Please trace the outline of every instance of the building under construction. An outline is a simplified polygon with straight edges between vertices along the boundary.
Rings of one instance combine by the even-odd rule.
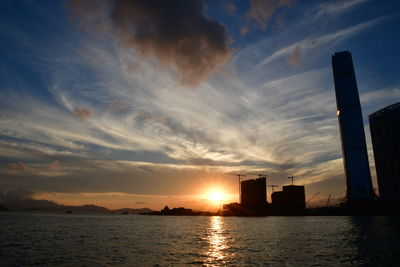
[[[245,180],[240,182],[240,203],[231,203],[223,206],[223,215],[244,216],[254,216],[277,215],[297,215],[305,213],[305,193],[304,186],[299,186],[293,185],[283,186],[283,191],[273,192],[271,196],[272,204],[267,202],[267,182],[266,177],[261,176],[261,178]]]
[[[267,201],[267,190],[266,192],[267,184],[265,175],[260,177],[260,178],[241,181],[239,184],[240,203],[232,203],[223,205],[223,215],[238,216],[263,216],[271,214],[271,208]]]
[[[261,177],[257,179],[246,180],[241,182],[241,194],[240,198],[242,206],[248,209],[255,210],[262,208],[264,208],[267,202],[266,199],[267,194],[266,189],[266,177]]]
[[[274,210],[274,213],[279,214],[301,214],[305,212],[306,205],[305,196],[305,191],[304,186],[293,185],[283,186],[283,191],[273,192],[271,196],[272,202],[272,206]]]

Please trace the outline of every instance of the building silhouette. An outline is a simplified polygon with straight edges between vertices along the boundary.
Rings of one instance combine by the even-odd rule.
[[[255,179],[245,180],[240,183],[241,187],[241,192],[240,197],[241,203],[231,203],[223,205],[223,209],[222,214],[228,216],[258,216],[281,215],[301,215],[305,214],[306,203],[305,198],[305,191],[304,186],[293,185],[283,186],[283,191],[279,191],[273,192],[271,196],[272,204],[267,202],[267,188],[266,177],[262,177]]]
[[[400,102],[399,102],[372,113],[369,117],[371,136],[373,146],[377,177],[379,187],[380,197],[384,204],[392,206],[400,207]]]
[[[347,51],[335,53],[332,57],[332,63],[337,107],[337,112],[340,130],[343,157],[347,188],[346,197],[348,203],[364,202],[372,199],[374,195],[372,186],[365,137],[363,121],[359,96],[351,53]]]
[[[272,193],[271,197],[272,201],[272,205],[274,209],[278,214],[281,213],[287,214],[296,213],[301,213],[305,211],[306,206],[305,195],[305,191],[304,186],[292,185],[283,186],[283,191],[279,191]]]
[[[258,209],[265,207],[266,203],[266,195],[267,197],[266,188],[266,177],[262,177],[256,179],[246,180],[241,182],[241,204],[244,208],[253,210]]]

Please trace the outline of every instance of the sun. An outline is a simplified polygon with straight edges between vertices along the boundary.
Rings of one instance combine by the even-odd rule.
[[[228,193],[230,188],[229,184],[224,181],[220,183],[217,179],[216,181],[208,181],[208,183],[204,183],[204,185],[199,187],[203,189],[199,193],[199,198],[204,206],[205,209],[214,211],[223,209],[223,205],[228,203],[232,199],[232,195]]]
[[[208,195],[209,200],[213,202],[219,202],[223,200],[224,198],[224,194],[220,191],[214,191],[209,194]]]

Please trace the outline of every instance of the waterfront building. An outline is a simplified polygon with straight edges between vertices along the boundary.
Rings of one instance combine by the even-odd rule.
[[[283,186],[283,190],[272,193],[271,197],[272,201],[272,205],[275,211],[279,213],[293,213],[304,212],[306,206],[305,195],[305,191],[304,186],[292,185]]]
[[[347,51],[335,53],[332,57],[332,64],[334,80],[337,108],[337,114],[339,123],[343,157],[347,188],[346,198],[348,203],[361,202],[372,199],[374,195],[371,179],[368,158],[361,107],[352,58],[351,53]]]
[[[380,195],[381,200],[388,205],[400,206],[400,102],[399,102],[372,113],[369,117],[371,136],[374,154],[375,163]]]

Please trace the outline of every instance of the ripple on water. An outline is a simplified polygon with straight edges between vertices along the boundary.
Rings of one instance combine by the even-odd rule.
[[[152,216],[34,214],[25,213],[0,213],[0,223],[2,227],[0,238],[0,266],[18,266],[31,265],[52,266],[129,265],[173,266],[178,265],[222,266],[226,265],[245,266],[253,265],[278,266],[381,266],[400,266],[399,243],[397,239],[400,234],[400,220],[396,218],[382,217],[277,217],[251,218],[227,217],[174,217]]]

